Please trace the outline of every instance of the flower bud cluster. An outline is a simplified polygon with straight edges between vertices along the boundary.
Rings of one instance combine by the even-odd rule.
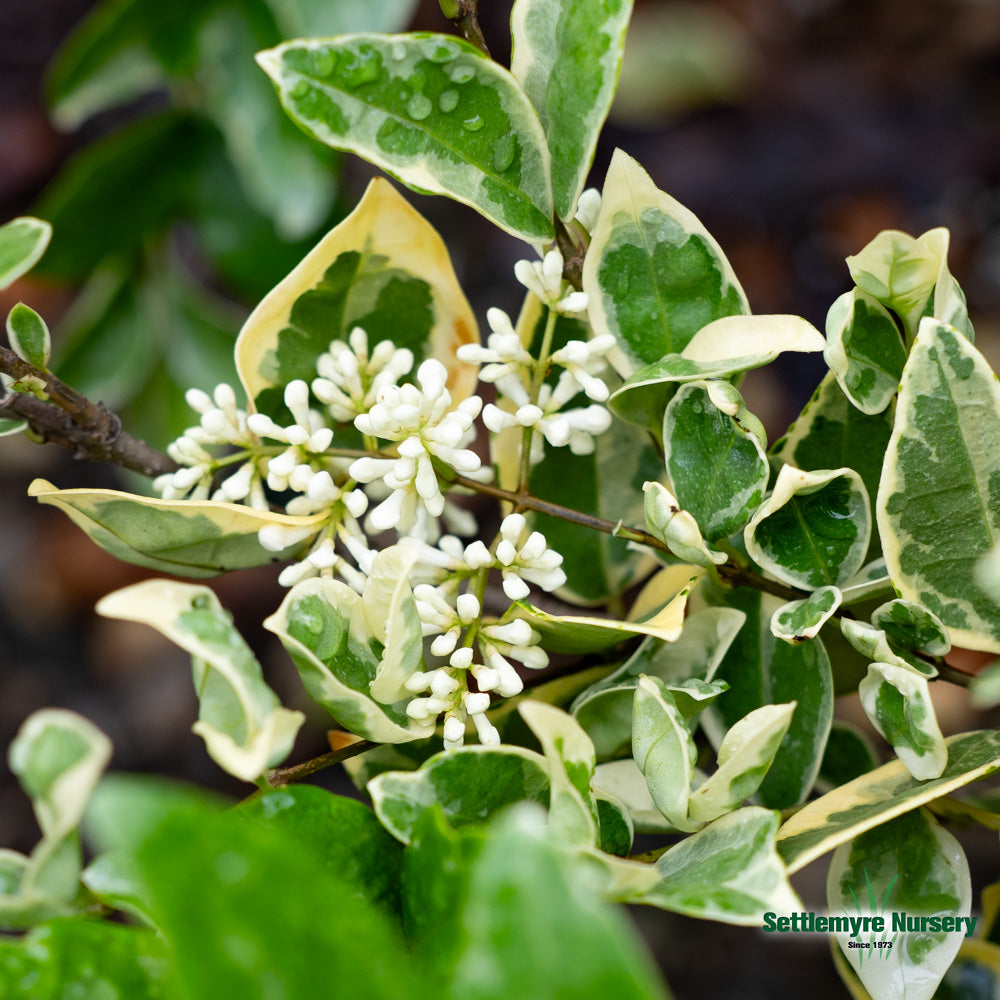
[[[571,291],[566,295],[563,280],[564,261],[561,253],[555,249],[548,252],[541,261],[518,260],[514,268],[515,276],[520,283],[540,300],[555,311],[570,314],[585,312],[589,304],[589,299],[586,293],[579,291]]]

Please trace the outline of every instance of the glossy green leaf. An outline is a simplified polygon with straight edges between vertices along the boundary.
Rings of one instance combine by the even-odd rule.
[[[929,316],[954,327],[971,340],[973,335],[963,292],[948,270],[947,262],[950,234],[946,228],[940,227],[929,231],[916,238],[895,230],[883,231],[856,255],[847,258],[848,267],[855,282],[862,290],[898,314],[904,322],[908,344],[913,341],[922,317]]]
[[[99,903],[135,918],[141,924],[152,927],[148,897],[144,890],[133,855],[126,850],[118,849],[99,854],[81,873],[80,881]]]
[[[760,439],[745,427],[738,394],[734,413],[724,411],[714,400],[711,385],[706,382],[695,382],[682,386],[667,407],[664,419],[663,436],[666,467],[673,491],[682,507],[694,516],[705,538],[711,542],[728,536],[742,529],[763,500],[768,481],[769,467]]]
[[[499,747],[469,746],[433,756],[415,772],[386,771],[369,781],[368,788],[378,818],[390,833],[404,844],[409,842],[422,815],[433,806],[439,806],[448,822],[457,827],[485,822],[498,811],[517,802],[526,801],[549,805],[549,763],[543,756],[519,747],[504,745]]]
[[[170,501],[141,497],[119,491],[78,489],[60,490],[43,479],[35,479],[29,487],[28,494],[63,511],[102,548],[126,562],[181,576],[205,578],[235,569],[246,568],[293,557],[321,527],[322,516],[294,517],[223,502]],[[278,553],[263,548],[258,541],[258,530],[271,523],[302,529],[306,538]]]
[[[511,71],[535,109],[544,129],[552,163],[552,183],[556,213],[565,221],[573,217],[592,162],[597,141],[615,91],[632,4],[630,0],[598,0],[552,3],[541,0],[519,0],[512,9],[511,22],[513,41]]]
[[[587,687],[573,702],[571,711],[593,740],[598,760],[608,760],[631,752],[632,716],[634,693],[640,674],[654,676],[669,684],[695,677],[710,681],[730,644],[746,619],[743,612],[728,608],[705,608],[686,618],[681,636],[669,645],[653,638],[645,640],[626,662],[605,678]]]
[[[898,327],[886,308],[859,288],[837,298],[827,315],[826,329],[828,344],[823,355],[842,390],[856,407],[866,414],[872,415],[883,412],[896,394],[906,357],[906,350]]]
[[[869,738],[855,727],[843,721],[835,720],[832,726],[825,750],[820,770],[820,781],[828,787],[836,788],[874,769],[879,764],[879,758]]]
[[[845,618],[840,621],[841,633],[850,646],[868,660],[889,663],[904,669],[909,669],[923,674],[929,678],[936,676],[937,671],[933,664],[917,656],[913,653],[890,642],[884,630],[854,619]]]
[[[601,852],[620,857],[626,857],[631,850],[634,840],[635,828],[628,805],[614,794],[592,785],[597,809],[599,833],[599,847]]]
[[[292,41],[258,54],[258,62],[277,87],[283,105],[294,120],[323,143],[359,154],[420,192],[443,194],[473,207],[507,231],[532,243],[552,240],[550,162],[543,132],[533,108],[512,76],[465,41],[450,36],[430,34],[389,35],[355,34],[337,38]]]
[[[453,1000],[508,1000],[512,997],[543,997],[547,1000],[599,1000],[612,996],[626,1000],[665,1000],[669,995],[653,970],[652,963],[621,913],[599,900],[591,889],[587,861],[566,853],[546,836],[542,817],[519,810],[499,824],[487,841],[471,872],[468,901],[462,913],[463,945],[448,995]],[[559,947],[552,947],[552,928],[559,928]]]
[[[930,656],[944,656],[951,651],[951,642],[946,628],[933,612],[912,602],[898,599],[881,605],[872,612],[870,620],[875,627],[884,631],[888,640],[898,646],[908,649],[912,649]]]
[[[635,161],[618,149],[613,156],[603,190],[601,209],[584,265],[583,286],[590,299],[589,317],[597,333],[611,333],[617,338],[623,356],[614,364],[625,378],[641,366],[681,351],[701,328],[717,318],[750,312],[745,295],[721,248],[691,212],[656,187],[648,175]]]
[[[612,795],[625,805],[636,831],[640,833],[672,833],[676,830],[664,817],[654,802],[644,776],[632,756],[599,764],[595,768],[594,789]]]
[[[20,433],[26,429],[28,425],[26,421],[22,421],[7,419],[0,419],[0,437],[8,436]]]
[[[199,719],[191,730],[204,739],[208,753],[225,771],[248,782],[259,778],[265,770],[282,762],[291,750],[296,734],[306,718],[301,712],[285,709],[263,678],[260,665],[233,624],[231,615],[223,609],[214,593],[208,587],[152,579],[112,593],[98,602],[97,611],[104,616],[138,622],[151,626],[191,654],[194,683],[199,699]]]
[[[859,475],[851,468],[806,472],[787,464],[781,468],[771,494],[754,515],[743,534],[748,554],[764,569],[790,585],[808,589],[843,583],[861,568],[869,545],[871,518],[868,494]]]
[[[710,604],[743,610],[747,621],[730,646],[714,677],[729,682],[730,690],[715,703],[703,719],[703,725],[714,745],[719,746],[725,731],[750,712],[762,706],[795,702],[797,706],[789,730],[759,791],[758,798],[767,807],[784,808],[803,802],[815,781],[833,716],[833,682],[829,659],[820,638],[793,645],[775,638],[768,625],[780,601],[747,588],[706,590],[704,595]]]
[[[804,806],[783,825],[779,834],[778,848],[791,873],[863,832],[997,771],[1000,767],[1000,733],[985,730],[956,735],[947,739],[948,763],[940,777],[926,781],[913,778],[900,760],[895,760],[855,779]]]
[[[66,1000],[71,997],[90,998],[110,998],[127,997],[131,1000],[165,1000],[175,996],[165,943],[152,931],[100,921],[76,919],[53,921],[36,928],[23,938],[0,939],[0,994],[8,1000]]]
[[[20,217],[0,226],[0,289],[6,288],[35,265],[44,253],[52,234],[52,227],[48,222],[32,217]]]
[[[968,863],[959,843],[924,810],[915,810],[866,832],[838,848],[832,857],[827,882],[828,905],[832,915],[882,916],[886,926],[884,933],[862,932],[853,940],[849,933],[836,933],[836,938],[849,963],[870,994],[878,1000],[932,1000],[938,985],[958,952],[969,925],[962,919],[959,931],[925,930],[893,932],[893,915],[902,914],[909,920],[925,917],[969,918],[972,896]],[[892,942],[891,949],[876,950],[857,946],[883,940]]]
[[[663,881],[659,887],[637,900],[691,916],[742,925],[760,925],[765,912],[787,913],[802,907],[787,881],[785,869],[775,849],[775,837],[778,827],[777,813],[756,807],[748,807],[729,814],[671,848],[658,859],[655,866]]]
[[[1000,609],[979,584],[973,571],[977,559],[991,550],[1000,538],[1000,385],[983,356],[957,331],[930,318],[922,322],[903,375],[895,426],[886,457],[877,503],[877,517],[889,574],[901,597],[929,609],[947,626],[956,645],[1000,653]]]
[[[910,669],[884,663],[875,662],[870,665],[867,677],[860,684],[859,691],[862,707],[873,725],[886,739],[914,777],[923,780],[940,777],[947,763],[947,751],[937,722],[926,679]]]
[[[419,723],[408,716],[405,710],[409,695],[389,704],[378,701],[372,695],[372,684],[380,677],[391,690],[405,671],[419,664],[415,655],[422,655],[420,643],[407,645],[406,635],[412,636],[414,621],[407,610],[395,621],[374,618],[376,610],[383,607],[384,590],[375,584],[376,598],[372,598],[367,588],[364,598],[342,582],[327,578],[313,578],[296,585],[287,595],[276,613],[264,621],[264,627],[276,634],[292,658],[312,699],[326,709],[344,729],[377,743],[400,743],[426,736],[433,730],[433,723]],[[389,630],[394,638],[392,647],[388,646]]]
[[[288,381],[299,378],[311,381],[316,375],[316,357],[328,350],[331,340],[345,340],[356,325],[366,330],[370,349],[386,338],[413,352],[416,365],[429,356],[439,359],[449,371],[449,389],[456,402],[472,392],[476,377],[475,368],[456,361],[456,347],[479,339],[474,315],[457,281],[445,244],[435,230],[385,180],[374,180],[353,212],[321,240],[291,273],[265,297],[243,325],[236,347],[236,365],[247,394],[258,410],[271,413],[281,406],[281,392]]]
[[[46,323],[34,310],[22,303],[18,303],[11,309],[6,321],[6,329],[11,347],[19,357],[38,368],[43,370],[47,368],[51,353],[51,337]]]
[[[549,766],[550,789],[549,826],[567,845],[591,846],[597,844],[599,828],[596,803],[590,787],[595,765],[594,747],[587,735],[572,716],[550,705],[529,700],[519,703],[518,710],[540,744]]]
[[[806,598],[784,604],[773,613],[770,624],[772,634],[781,639],[794,644],[816,637],[823,626],[840,606],[842,599],[842,593],[837,587],[827,586],[816,590]]]

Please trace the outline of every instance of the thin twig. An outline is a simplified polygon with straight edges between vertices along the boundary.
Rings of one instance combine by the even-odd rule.
[[[269,785],[276,788],[294,782],[368,751],[382,744],[366,740],[360,740],[341,749],[326,753],[296,765],[273,768],[268,772],[267,779]]]
[[[489,51],[478,21],[478,0],[457,0],[458,13],[449,18],[465,39],[475,46],[488,57],[492,58]]]

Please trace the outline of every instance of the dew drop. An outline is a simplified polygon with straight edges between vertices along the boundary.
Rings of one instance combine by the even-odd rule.
[[[474,69],[468,64],[457,63],[448,69],[447,73],[453,83],[460,85],[472,79],[475,74]]]
[[[351,54],[347,62],[342,68],[343,82],[348,89],[353,90],[361,86],[376,81],[381,73],[381,60],[376,52],[369,48],[365,48]]]
[[[406,108],[408,115],[415,120],[423,120],[430,114],[433,109],[432,101],[425,95],[420,93],[415,93],[407,103]]]
[[[485,123],[483,119],[480,115],[476,114],[462,122],[463,128],[471,132],[478,132],[483,128]]]
[[[406,46],[401,42],[396,42],[392,45],[391,52],[392,58],[397,61],[400,61],[404,59],[406,55]]]
[[[494,166],[497,171],[502,173],[510,167],[514,159],[515,147],[513,135],[504,135],[495,144],[493,154],[493,160]]]
[[[330,77],[333,73],[336,67],[336,55],[327,48],[317,48],[311,50],[309,56],[309,67],[311,75],[318,78],[323,78]]]
[[[437,45],[431,51],[427,53],[427,58],[431,61],[440,64],[450,62],[456,57],[457,53],[450,47],[443,45]]]
[[[438,102],[441,111],[447,113],[453,111],[457,105],[459,100],[459,95],[457,91],[448,89],[442,92],[439,97]]]

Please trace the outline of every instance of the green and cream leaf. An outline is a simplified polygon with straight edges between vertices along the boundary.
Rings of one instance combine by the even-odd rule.
[[[23,303],[19,303],[11,309],[6,321],[6,329],[11,347],[19,357],[41,370],[47,369],[51,354],[51,337],[45,321],[32,309]]]
[[[780,639],[794,644],[817,637],[822,627],[838,609],[842,601],[842,593],[837,587],[825,586],[814,591],[806,598],[790,602],[777,609],[772,616],[770,626],[772,634]]]
[[[51,238],[52,228],[48,222],[32,217],[20,217],[0,226],[0,289],[6,288],[33,267],[42,256]]]
[[[900,647],[936,657],[947,655],[951,649],[951,642],[947,629],[936,615],[928,609],[909,601],[897,599],[881,605],[872,612],[870,619],[873,625],[885,632],[887,640]]]

